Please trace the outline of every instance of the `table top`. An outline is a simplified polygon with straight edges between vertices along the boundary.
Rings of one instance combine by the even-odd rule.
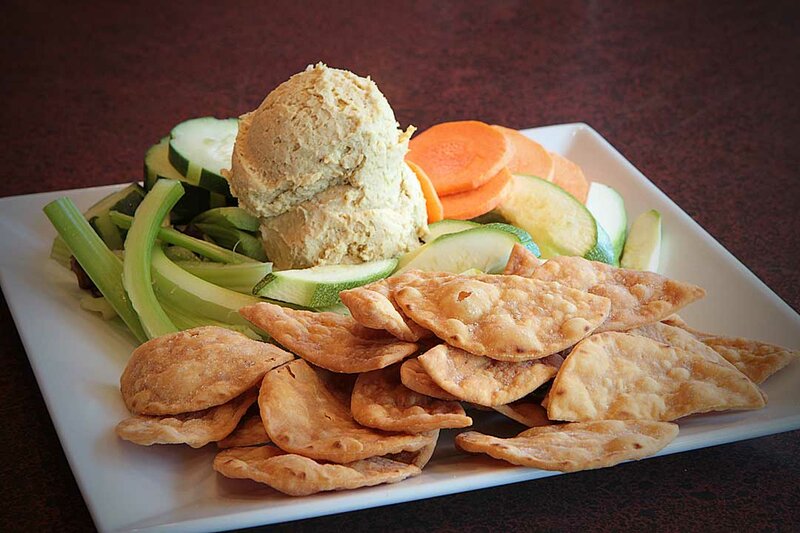
[[[121,5],[87,2],[78,7],[46,2],[13,2],[6,6],[0,25],[3,105],[0,138],[1,196],[139,180],[144,150],[181,120],[200,115],[234,116],[256,107],[270,89],[310,63],[321,61],[373,77],[392,105],[400,123],[424,128],[439,121],[473,118],[520,128],[567,122],[588,122],[797,311],[800,306],[800,178],[800,103],[797,86],[800,81],[800,11],[796,2],[641,2],[636,4],[558,1],[534,2],[393,2],[381,7],[372,2],[336,3],[179,2]],[[274,526],[264,530],[536,530],[790,530],[800,522],[800,432],[795,432],[591,471],[429,500]],[[4,299],[0,305],[2,371],[0,375],[0,443],[5,459],[0,467],[0,486],[6,487],[0,518],[5,530],[91,530],[92,522],[59,444]]]

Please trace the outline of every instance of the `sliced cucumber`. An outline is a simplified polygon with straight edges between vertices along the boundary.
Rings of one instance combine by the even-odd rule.
[[[497,223],[509,223],[509,221],[499,214],[496,209],[494,210],[474,218],[470,220],[480,224]]]
[[[333,265],[319,266],[305,269],[287,270],[268,274],[253,288],[253,294],[306,307],[319,308],[327,307],[338,303],[340,291],[360,286],[386,277],[394,271],[397,265],[397,259],[387,259],[354,265]]]
[[[514,245],[522,241],[516,233],[488,225],[484,225],[456,233],[446,234],[410,253],[411,258],[402,262],[402,267],[398,269],[397,274],[413,269],[459,273],[473,269],[478,269],[487,273],[499,273],[504,269]]]
[[[243,209],[239,207],[221,207],[207,210],[201,213],[194,218],[193,223],[204,223],[224,226],[249,232],[258,232],[260,225],[259,219],[249,214]]]
[[[622,252],[621,265],[624,268],[657,272],[660,256],[662,231],[661,216],[657,210],[650,210],[639,215],[633,222]]]
[[[230,169],[233,148],[238,129],[238,118],[220,119],[209,117],[202,117],[184,121],[173,128],[170,133],[168,158],[171,165],[181,173],[189,183],[225,195],[230,195],[227,181],[221,174],[222,169]]]
[[[185,194],[173,209],[171,214],[173,223],[180,224],[187,222],[197,215],[211,208],[226,205],[226,200],[225,196],[191,184],[187,179],[173,167],[169,161],[169,137],[163,137],[161,141],[147,150],[144,160],[144,184],[146,190],[150,190],[158,179],[171,179],[183,182]]]
[[[484,227],[491,228],[510,233],[516,236],[521,244],[534,254],[537,258],[541,256],[540,250],[528,232],[518,227],[505,223],[494,222],[496,223],[489,223],[484,225]]]
[[[580,256],[593,260],[613,264],[614,260],[613,248],[608,237],[585,206],[571,195],[553,183],[531,176],[515,175],[511,192],[495,211],[514,225],[527,231],[540,248],[542,257],[549,258],[561,255]]]
[[[596,182],[591,182],[587,198],[586,206],[599,224],[607,233],[613,246],[615,263],[618,265],[626,237],[627,227],[627,217],[622,196],[615,190],[607,185]]]
[[[480,226],[480,223],[469,221],[445,219],[428,225],[429,231],[428,235],[422,240],[427,243],[431,242],[440,236],[470,229]]]
[[[252,258],[261,262],[265,262],[268,260],[264,250],[261,240],[248,232],[226,226],[202,223],[198,223],[193,226],[212,239],[214,242],[223,247]]]

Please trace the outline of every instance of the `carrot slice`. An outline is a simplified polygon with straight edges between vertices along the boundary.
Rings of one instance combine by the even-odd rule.
[[[507,168],[503,168],[499,173],[486,183],[478,188],[468,192],[440,197],[444,210],[444,218],[451,219],[467,220],[489,212],[502,202],[510,190],[513,176]]]
[[[491,126],[504,134],[511,144],[512,148],[512,156],[507,166],[512,174],[522,174],[535,176],[548,181],[553,181],[554,165],[553,159],[547,151],[538,143],[516,130],[497,125]]]
[[[411,161],[405,161],[416,176],[420,184],[426,204],[426,208],[429,224],[440,221],[444,218],[442,204],[430,179],[421,167]]]
[[[582,170],[577,164],[554,152],[550,153],[555,163],[554,172],[553,183],[559,186],[571,194],[582,203],[586,203],[589,187],[589,183]]]
[[[494,177],[507,165],[512,152],[510,143],[502,133],[483,122],[475,121],[457,121],[437,124],[411,139],[406,159],[415,163],[425,170],[439,196],[443,196],[470,191],[476,189]]]

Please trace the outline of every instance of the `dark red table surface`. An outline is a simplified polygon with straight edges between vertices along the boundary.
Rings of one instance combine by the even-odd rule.
[[[144,150],[182,119],[201,115],[233,116],[254,108],[273,87],[308,64],[321,60],[374,78],[393,106],[400,124],[424,128],[439,121],[472,118],[519,128],[583,120],[593,126],[654,182],[795,309],[800,308],[800,147],[800,13],[797,2],[459,2],[371,3],[161,2],[125,4],[16,1],[5,2],[0,17],[1,112],[0,129],[0,196],[118,183],[140,178]],[[800,431],[640,462],[441,498],[274,526],[274,530],[626,530],[797,530],[800,526]],[[3,488],[0,529],[83,531],[94,527],[58,441],[6,304],[3,300],[0,387],[0,484]]]

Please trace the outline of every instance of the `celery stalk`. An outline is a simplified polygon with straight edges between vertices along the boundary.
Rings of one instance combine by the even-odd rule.
[[[45,213],[78,262],[140,343],[148,339],[123,285],[123,265],[121,260],[109,249],[69,198],[63,197],[50,203],[43,208]]]
[[[171,228],[161,228],[158,233],[158,239],[167,243],[183,247],[214,261],[225,263],[256,263],[257,261],[245,255],[237,253],[217,245],[190,236]],[[125,229],[130,228],[134,218],[118,212],[112,211],[110,214],[112,221],[119,227]]]
[[[262,336],[257,333],[250,327],[243,325],[235,325],[217,321],[213,319],[192,314],[162,301],[162,306],[167,314],[180,329],[183,330],[207,326],[214,326],[229,329],[243,334],[254,340],[265,340]]]
[[[153,287],[151,268],[151,261],[154,245],[161,223],[183,194],[183,187],[179,181],[163,179],[157,181],[137,209],[124,244],[125,258],[123,265],[123,284],[133,306],[138,314],[143,328],[149,338],[153,338],[179,331],[164,311],[156,297]]]
[[[212,284],[184,270],[169,259],[160,247],[156,246],[152,252],[152,270],[155,287],[160,299],[171,306],[192,314],[204,316],[228,324],[250,324],[237,313],[241,307],[248,306],[263,300],[250,295],[241,294]]]
[[[252,295],[253,287],[265,276],[272,271],[272,263],[225,264],[201,261],[182,260],[176,262],[177,265],[192,274],[215,285],[245,294]]]

